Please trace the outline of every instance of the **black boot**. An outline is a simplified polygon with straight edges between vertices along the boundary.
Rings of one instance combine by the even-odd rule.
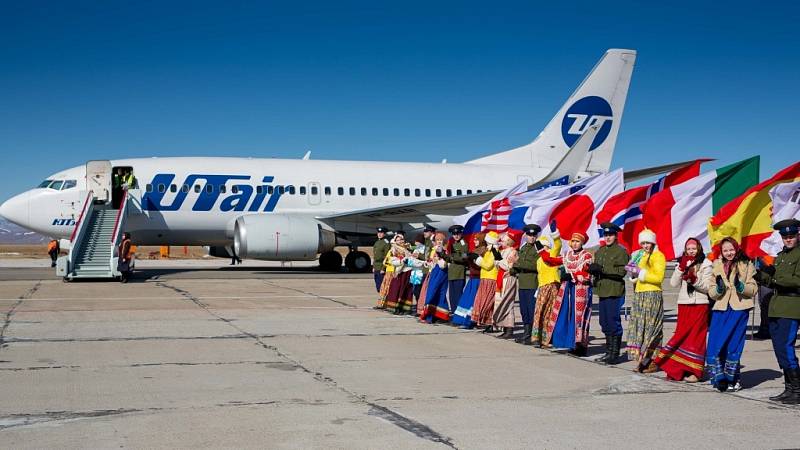
[[[611,356],[612,346],[612,341],[613,337],[606,335],[605,338],[606,343],[605,344],[605,354],[599,358],[594,361],[604,364],[607,363]]]
[[[530,324],[525,324],[523,330],[523,334],[521,338],[517,338],[515,341],[523,345],[532,345],[531,337],[532,331],[532,325]]]
[[[491,333],[493,332],[493,328],[490,324],[489,326],[486,326],[482,333],[487,334]]]
[[[800,404],[800,368],[786,370],[789,374],[789,388],[790,392],[789,395],[780,401],[784,404],[788,404],[795,405]]]
[[[621,363],[620,356],[621,352],[622,336],[621,335],[617,336],[611,336],[611,348],[609,358],[605,362],[605,364],[610,365],[615,365]]]
[[[769,397],[769,400],[774,401],[781,401],[786,398],[790,395],[791,384],[790,377],[790,369],[783,369],[784,378],[784,382],[785,386],[783,392],[775,396]]]
[[[502,334],[498,336],[498,338],[503,339],[512,339],[513,337],[513,327],[503,327],[503,332]]]
[[[567,353],[569,353],[575,356],[582,357],[586,357],[588,352],[588,350],[586,346],[582,344],[576,344],[576,347],[572,350]]]

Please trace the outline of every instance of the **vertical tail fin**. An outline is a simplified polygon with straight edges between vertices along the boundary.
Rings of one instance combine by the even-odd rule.
[[[636,57],[636,50],[609,49],[534,141],[527,145],[466,162],[470,164],[515,165],[549,168],[554,168],[583,133],[591,126],[598,126],[598,131],[590,147],[590,152],[583,161],[579,171],[592,173],[607,172],[610,166]]]

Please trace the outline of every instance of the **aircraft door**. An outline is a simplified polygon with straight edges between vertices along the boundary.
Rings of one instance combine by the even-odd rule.
[[[310,205],[319,205],[321,202],[321,186],[319,182],[308,182],[308,193],[307,198]]]
[[[93,191],[98,201],[107,202],[111,199],[112,183],[112,166],[110,161],[106,160],[93,160],[86,163],[86,173],[87,189]]]

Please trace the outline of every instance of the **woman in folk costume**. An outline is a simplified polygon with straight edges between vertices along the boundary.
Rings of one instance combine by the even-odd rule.
[[[387,307],[387,298],[392,280],[395,276],[395,270],[396,266],[392,264],[392,258],[403,257],[405,257],[405,241],[404,236],[397,234],[392,238],[391,247],[384,259],[383,263],[385,270],[385,274],[380,287],[378,304],[373,308],[378,309],[383,309]]]
[[[474,255],[485,253],[487,251],[484,240],[485,235],[482,233],[476,233],[473,237],[473,241],[471,245],[471,253],[468,254],[467,263],[468,279],[461,297],[455,312],[451,320],[453,324],[457,325],[463,329],[471,329],[474,325],[472,318],[473,307],[480,282],[481,267],[476,264]]]
[[[559,269],[562,264],[556,264],[562,248],[562,241],[556,227],[551,223],[551,236],[540,236],[538,242],[541,247],[540,254],[545,253],[553,264],[549,264],[542,256],[537,260],[538,280],[538,289],[536,293],[536,302],[534,310],[534,316],[532,336],[532,343],[543,348],[550,348],[551,333],[547,329],[554,301],[558,295],[561,283]]]
[[[489,231],[484,238],[486,245],[486,249],[482,254],[476,253],[472,255],[476,265],[480,267],[480,280],[474,303],[473,310],[472,319],[479,327],[485,327],[484,333],[489,333],[493,331],[493,314],[497,275],[498,271],[495,262],[503,257],[496,247],[500,236],[494,231]]]
[[[406,264],[406,260],[409,254],[403,235],[397,234],[393,240],[391,248],[387,255],[387,259],[388,263],[386,273],[388,274],[391,270],[392,275],[384,299],[383,307],[396,313],[398,309],[402,310],[403,306],[410,298],[411,287],[409,282],[410,272]],[[409,298],[402,298],[404,294]]]
[[[702,378],[706,349],[706,336],[708,329],[708,287],[706,283],[711,273],[711,261],[706,258],[700,241],[690,237],[685,243],[683,255],[679,258],[678,263],[670,279],[670,285],[678,290],[678,312],[676,329],[671,339],[658,353],[655,362],[666,374],[667,379],[678,381],[697,382]]]
[[[431,323],[438,321],[450,321],[450,314],[449,305],[447,299],[448,282],[447,263],[445,257],[445,242],[447,238],[443,232],[435,232],[433,245],[430,251],[429,260],[429,265],[432,269],[428,276],[429,280],[425,301],[425,309],[420,317],[420,321]]]
[[[588,240],[588,236],[582,232],[573,232],[569,244],[570,248],[563,258],[551,258],[549,254],[543,251],[539,255],[550,264],[562,263],[560,289],[554,300],[548,326],[548,334],[550,334],[553,347],[560,349],[567,349],[572,353],[578,356],[586,356],[588,348],[589,330],[589,323],[591,315],[591,304],[592,294],[591,277],[588,272],[588,267],[593,262],[592,255],[582,247]]]
[[[740,359],[744,348],[749,311],[754,307],[753,299],[758,288],[754,279],[755,267],[742,251],[734,238],[727,237],[721,240],[720,249],[721,257],[713,261],[711,273],[707,276],[708,296],[715,302],[712,308],[706,357],[706,370],[710,383],[720,391],[734,392],[742,388],[739,382]]]
[[[425,238],[422,233],[418,233],[415,237],[412,247],[412,255],[420,265],[418,270],[414,270],[412,274],[412,283],[414,287],[413,291],[416,304],[418,308],[420,298],[422,298],[424,303],[424,297],[420,297],[425,278],[422,266],[426,260],[425,243]]]
[[[518,259],[518,253],[516,247],[517,243],[514,237],[510,232],[505,232],[500,239],[500,250],[501,258],[495,263],[498,269],[493,316],[493,322],[496,327],[502,327],[503,333],[497,337],[505,340],[513,338],[513,334],[515,322],[514,307],[516,299],[518,282],[517,277],[511,274],[511,269]]]
[[[651,373],[659,370],[654,362],[654,358],[661,345],[663,337],[663,302],[662,283],[665,275],[666,261],[664,254],[656,248],[656,236],[654,232],[645,228],[638,236],[641,249],[633,253],[631,260],[626,266],[626,270],[635,286],[632,306],[630,323],[628,329],[627,345],[628,359],[638,362],[634,371],[645,373]]]

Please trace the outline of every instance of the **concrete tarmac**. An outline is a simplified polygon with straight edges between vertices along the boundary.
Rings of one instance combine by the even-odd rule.
[[[567,356],[444,325],[430,325],[372,309],[376,297],[371,275],[322,274],[306,268],[238,267],[234,269],[161,267],[154,263],[126,285],[109,282],[64,283],[49,269],[0,267],[0,440],[5,448],[300,448],[797,448],[800,444],[800,409],[767,401],[783,384],[768,341],[747,341],[743,358],[742,380],[744,391],[720,394],[705,384],[668,383],[660,372],[651,376],[632,373],[632,362],[610,367],[595,364],[602,338],[594,311],[591,354],[586,359]],[[675,291],[665,293],[666,337],[671,336],[676,321]]]

